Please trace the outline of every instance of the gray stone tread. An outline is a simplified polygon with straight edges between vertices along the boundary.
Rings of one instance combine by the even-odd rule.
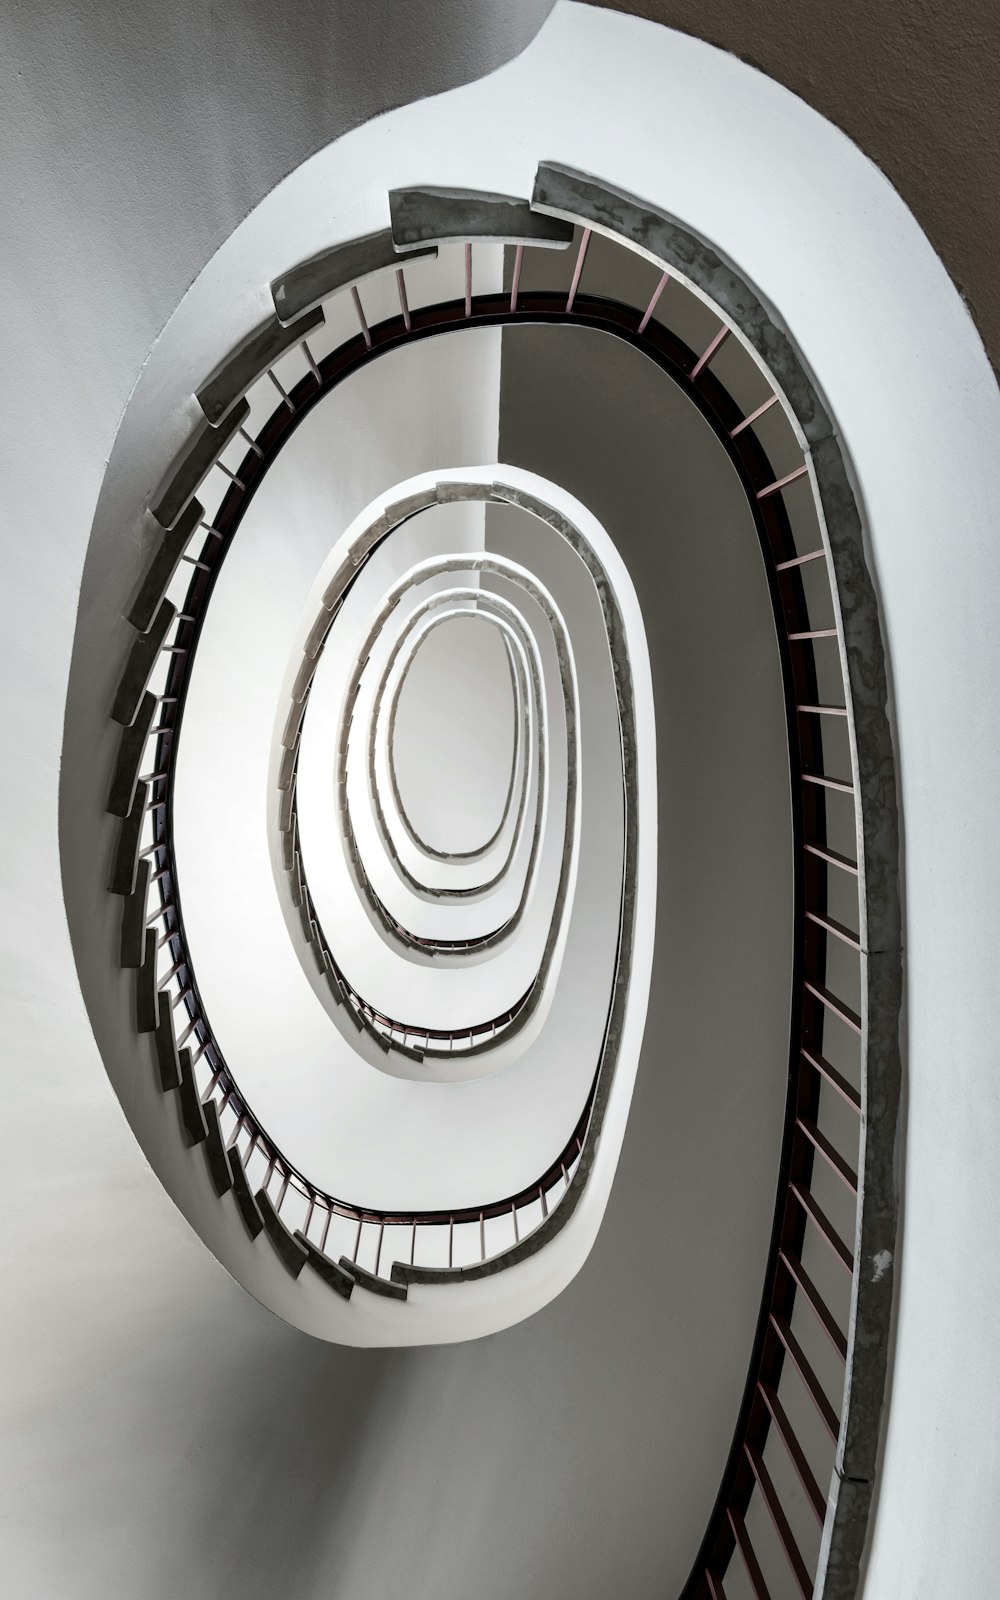
[[[218,424],[237,400],[242,399],[248,389],[279,359],[325,322],[322,309],[316,308],[309,311],[292,323],[285,324],[276,315],[268,319],[243,340],[197,391],[197,397],[210,423]]]
[[[156,973],[157,961],[157,934],[155,928],[147,928],[145,932],[143,960],[137,974],[136,995],[136,1018],[137,1028],[140,1033],[151,1033],[157,1029],[159,1018],[159,1004]]]
[[[155,1042],[161,1089],[166,1092],[180,1088],[181,1072],[173,1021],[172,1008],[168,1001],[161,1006],[155,1033]]]
[[[204,1102],[203,1109],[206,1124],[207,1136],[205,1146],[206,1159],[211,1179],[217,1194],[220,1198],[232,1188],[232,1175],[222,1134],[217,1107],[214,1100],[210,1098]]]
[[[134,721],[122,730],[119,741],[119,748],[107,804],[108,812],[121,818],[129,817],[134,802],[139,778],[139,770],[157,704],[156,697],[147,692],[143,697]]]
[[[404,265],[397,255],[390,230],[386,229],[330,248],[298,264],[271,284],[271,291],[278,317],[286,323],[308,311],[339,290],[387,267]],[[436,255],[436,250],[432,248],[409,253],[413,255]]]
[[[351,1297],[355,1282],[353,1275],[328,1257],[306,1237],[300,1230],[296,1230],[294,1237],[307,1253],[307,1264],[336,1292],[346,1299]]]
[[[190,539],[203,516],[203,506],[193,498],[173,529],[162,532],[143,579],[136,599],[127,615],[127,620],[140,632],[147,631]]]
[[[353,1263],[349,1258],[343,1255],[340,1259],[340,1265],[343,1270],[351,1275],[360,1286],[384,1297],[405,1300],[407,1296],[407,1289],[405,1284],[384,1279]]]
[[[242,399],[232,408],[222,424],[215,428],[206,420],[193,431],[182,451],[172,464],[165,479],[153,497],[150,506],[153,515],[164,528],[172,528],[205,477],[235,434],[249,416],[249,405]]]
[[[457,240],[509,243],[565,248],[573,239],[573,224],[533,211],[528,200],[510,196],[467,190],[421,186],[388,192],[392,237],[397,250],[407,252],[419,245]]]
[[[235,1146],[231,1146],[227,1153],[231,1173],[233,1195],[242,1219],[251,1237],[256,1239],[263,1230],[264,1224],[259,1208],[247,1180],[241,1156]]]
[[[279,1217],[271,1199],[267,1192],[262,1189],[257,1192],[256,1201],[268,1236],[284,1266],[296,1278],[308,1259],[308,1251],[293,1235],[286,1227]]]
[[[192,1147],[205,1141],[208,1135],[208,1129],[193,1069],[190,1049],[186,1047],[179,1051],[179,1066],[180,1074],[179,1097],[182,1121],[188,1144]]]
[[[176,613],[176,609],[170,600],[162,600],[148,631],[137,638],[132,647],[119,684],[111,714],[113,719],[124,726],[133,723],[147,686],[149,678]]]
[[[135,888],[131,894],[125,898],[123,909],[120,951],[120,965],[125,968],[137,968],[141,966],[145,947],[145,921],[147,900],[151,870],[148,857],[139,862]]]
[[[149,794],[149,785],[141,781],[135,786],[131,807],[127,815],[121,821],[109,885],[110,893],[123,896],[130,894],[135,886],[140,838]]]

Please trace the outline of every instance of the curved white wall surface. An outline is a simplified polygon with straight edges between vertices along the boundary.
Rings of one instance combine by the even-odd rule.
[[[993,1234],[1000,1189],[992,1152],[1000,1138],[991,1001],[1000,916],[995,892],[1000,853],[991,813],[999,776],[991,690],[1000,677],[1000,640],[993,617],[1000,583],[1000,489],[995,471],[1000,405],[988,361],[957,293],[901,199],[843,135],[771,81],[693,39],[562,0],[531,48],[487,80],[382,117],[321,152],[277,188],[230,237],[192,288],[149,358],[123,422],[97,509],[96,572],[123,557],[142,567],[134,517],[195,418],[190,397],[208,369],[266,312],[266,285],[291,259],[387,225],[387,189],[429,182],[528,196],[539,160],[559,160],[645,197],[711,243],[761,290],[792,334],[839,424],[858,482],[892,666],[896,743],[905,809],[907,1133],[900,1263],[864,1263],[864,1270],[898,1272],[898,1334],[881,1487],[865,1591],[873,1600],[992,1594],[1000,1552],[995,1523],[995,1330],[1000,1284]],[[628,1106],[615,1101],[585,1197],[557,1244],[508,1273],[511,1297],[498,1312],[496,1279],[464,1288],[461,1311],[441,1310],[449,1291],[416,1285],[405,1309],[426,1339],[467,1337],[531,1311],[555,1294],[585,1259],[607,1199]],[[23,524],[59,526],[77,571],[86,552],[90,506],[30,468],[12,500]],[[331,1336],[321,1285],[294,1300],[289,1284],[205,1226],[208,1242],[255,1294],[307,1330]],[[142,1141],[171,1191],[191,1216],[201,1209],[182,1168],[151,1124]],[[101,438],[79,479],[97,499],[96,461],[107,451],[128,378],[118,379]],[[113,1082],[126,1081],[126,1041],[96,1018]],[[364,1336],[374,1344],[399,1338],[399,1306],[375,1310]],[[958,1495],[942,1492],[942,1479],[972,1460]],[[44,715],[50,772],[59,735],[49,710]],[[72,588],[60,597],[66,638],[76,597]],[[26,840],[36,837],[27,797],[19,813]],[[61,981],[73,985],[66,950],[60,952]],[[55,884],[45,898],[57,923]]]
[[[517,706],[514,680],[503,635],[493,622],[474,612],[467,617],[455,616],[421,637],[400,690],[388,751],[403,813],[412,833],[428,852],[481,855],[502,827],[516,759]]]
[[[617,718],[606,647],[589,640],[581,702],[581,747],[595,747],[582,866],[577,866],[579,817],[570,836],[570,895],[542,999],[528,1027],[482,1056],[476,1083],[429,1082],[427,1069],[371,1071],[378,1053],[359,1054],[356,1033],[335,1031],[316,970],[298,958],[289,936],[299,922],[284,884],[279,841],[262,826],[259,805],[233,815],[231,794],[268,795],[272,820],[278,804],[276,745],[256,735],[237,705],[242,662],[230,663],[226,651],[244,607],[245,579],[237,581],[228,600],[224,571],[204,634],[219,647],[196,665],[178,765],[175,836],[188,932],[214,1029],[243,1090],[269,1133],[313,1182],[368,1206],[454,1210],[519,1190],[551,1164],[577,1123],[599,1059],[617,951],[616,898],[622,879],[622,795],[602,726]],[[629,637],[641,765],[640,817],[655,817],[655,734],[642,617],[625,568],[603,529],[573,497],[519,469],[493,465],[423,474],[393,487],[399,500],[453,480],[490,486],[496,481],[538,495],[578,528],[608,573]],[[303,837],[312,881],[311,840],[337,831],[334,792],[329,780],[348,662],[332,651],[330,691],[306,714],[318,771],[303,773],[311,807],[303,816]],[[396,959],[390,975],[400,1008],[438,1003],[458,1028],[475,1020],[490,1002],[489,967],[439,970]],[[273,703],[278,729],[284,722],[287,691],[299,668],[298,649],[313,625],[316,601],[385,500],[384,495],[346,528],[315,575],[300,615],[284,637],[274,610],[267,629],[272,648],[284,661],[284,691],[264,690],[246,704]],[[389,952],[357,902],[336,843],[329,854],[340,873],[327,885],[319,866],[316,906],[332,908],[331,931],[353,976],[367,937],[371,964],[357,976],[361,989],[376,980]],[[637,880],[637,911],[628,1044],[623,1047],[614,1092],[627,1098],[642,1030],[656,900],[655,834]],[[509,991],[518,994],[538,967],[564,853],[559,831],[535,936],[499,954],[500,965],[517,964]],[[590,612],[579,589],[571,594],[576,635],[597,609],[590,583]],[[269,974],[265,993],[248,992],[246,973],[256,968]],[[232,709],[217,726],[219,685],[232,684],[223,702]],[[407,532],[421,527],[418,517],[401,531],[405,549],[420,554]],[[285,921],[269,879],[273,872],[284,907]],[[463,561],[493,560],[472,548]],[[455,537],[449,518],[443,518],[446,539]]]

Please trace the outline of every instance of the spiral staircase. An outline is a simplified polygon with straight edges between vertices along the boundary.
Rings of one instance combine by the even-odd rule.
[[[542,1550],[541,1518],[593,1474],[604,1515],[663,1496],[667,1586],[684,1600],[860,1596],[879,1503],[898,1300],[903,905],[897,768],[908,771],[918,838],[923,801],[893,719],[892,672],[909,658],[892,539],[915,521],[907,474],[936,494],[930,462],[866,425],[877,392],[923,395],[928,373],[906,360],[912,326],[856,250],[840,275],[869,274],[876,377],[864,380],[818,216],[781,185],[829,155],[826,201],[851,211],[836,162],[857,181],[888,257],[892,219],[850,155],[803,119],[801,152],[779,137],[797,118],[735,62],[721,70],[700,45],[562,3],[537,43],[507,69],[363,127],[300,165],[238,225],[165,325],[122,413],[97,498],[79,593],[59,781],[62,891],[79,988],[112,1091],[202,1264],[276,1314],[309,1372],[398,1375],[383,1416],[376,1392],[346,1425],[443,1438],[449,1381],[466,1387],[468,1492],[434,1512],[433,1445],[424,1463],[428,1528],[455,1531],[465,1573],[515,1506]],[[537,1462],[508,1451],[494,1389],[535,1405],[551,1463],[585,1435],[548,1408],[588,1329],[606,1332],[578,1408],[604,1418],[604,1442],[540,1492]],[[367,1591],[347,1524],[367,1511],[359,1477],[336,1510],[350,1600]],[[735,102],[695,151],[684,143],[700,86],[717,82]],[[373,1499],[397,1553],[406,1497],[388,1471]],[[418,1422],[402,1373],[438,1375],[434,1420]],[[327,1391],[320,1377],[319,1431],[351,1413],[350,1380]],[[629,1485],[627,1453],[648,1422],[657,1467]],[[328,1476],[304,1441],[287,1451],[296,1483]],[[670,173],[649,136],[660,118],[678,131]],[[649,1398],[613,1441],[615,1395]],[[722,136],[731,122],[758,154],[741,165]],[[238,1382],[235,1349],[204,1348]],[[425,1550],[413,1568],[419,1583],[441,1564]],[[252,1380],[237,1411],[259,1409]],[[978,493],[971,466],[956,499]]]
[[[504,339],[582,339],[636,355],[701,431],[711,470],[735,480],[758,609],[753,696],[784,729],[775,826],[792,861],[786,900],[768,909],[789,927],[785,1059],[770,1088],[773,1207],[743,1397],[716,1504],[683,1595],[799,1593],[847,1593],[859,1555],[859,1497],[873,1477],[870,1401],[884,1378],[890,1278],[858,1277],[857,1260],[892,1251],[894,1202],[882,1179],[894,1134],[893,973],[868,953],[893,939],[891,757],[877,624],[848,474],[830,420],[788,338],[729,266],[668,218],[592,176],[543,162],[529,198],[429,187],[387,193],[388,228],[294,261],[268,285],[273,309],[205,373],[190,402],[199,414],[138,516],[144,570],[121,609],[128,627],[110,718],[116,729],[102,835],[119,916],[118,992],[132,1020],[131,1092],[177,1105],[172,1137],[188,1190],[188,1215],[222,1259],[285,1317],[351,1345],[456,1340],[511,1324],[558,1294],[587,1257],[611,1190],[640,1053],[649,985],[673,949],[653,946],[658,885],[685,844],[656,825],[657,703],[671,696],[651,665],[647,631],[673,619],[640,602],[620,550],[590,509],[559,483],[505,462]],[[500,368],[498,459],[407,475],[345,519],[312,476],[316,459],[340,455],[352,389],[379,372],[435,404],[435,352],[449,346]],[[456,677],[467,675],[470,713],[443,787],[433,790]],[[506,740],[489,795],[474,790],[490,750],[471,735],[500,696]],[[488,627],[504,654],[479,667],[469,628]],[[676,1076],[684,1063],[667,1041],[645,1068]],[[471,784],[445,830],[441,814],[467,766]]]

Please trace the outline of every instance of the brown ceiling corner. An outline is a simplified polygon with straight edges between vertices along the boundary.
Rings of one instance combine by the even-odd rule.
[[[988,0],[848,0],[829,7],[791,5],[785,0],[713,0],[586,0],[664,24],[724,48],[781,83],[841,128],[880,168],[909,205],[944,262],[979,329],[996,372],[1000,372],[1000,275],[997,271],[997,217],[1000,182],[1000,7]]]

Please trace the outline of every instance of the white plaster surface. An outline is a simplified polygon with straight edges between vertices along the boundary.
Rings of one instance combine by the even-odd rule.
[[[401,804],[412,829],[433,852],[481,853],[502,824],[516,756],[515,695],[503,636],[493,624],[473,613],[466,618],[456,616],[422,639],[399,696],[391,750]]]
[[[368,791],[367,728],[377,674],[364,674],[354,714],[347,765],[347,789],[352,825],[377,893],[405,925],[436,937],[470,938],[513,917],[521,900],[529,864],[535,816],[527,818],[509,872],[502,872],[503,858],[496,860],[496,883],[479,891],[470,902],[433,900],[431,893],[402,882],[380,843]],[[524,588],[512,582],[501,604],[515,618],[522,617],[541,678],[544,733],[548,750],[548,793],[542,792],[543,857],[548,855],[545,891],[531,918],[543,928],[547,923],[544,906],[551,903],[562,848],[553,844],[565,827],[565,715],[552,631],[541,609]],[[406,620],[439,596],[475,598],[483,586],[483,576],[473,564],[457,572],[447,570],[454,558],[464,557],[437,534],[436,550],[425,540],[426,552],[412,564],[413,587],[383,589],[378,556],[362,576],[373,581],[356,589],[359,603],[374,593],[375,611],[397,596],[399,604],[371,648],[373,662],[384,662]],[[320,661],[303,727],[303,762],[311,781],[305,797],[315,820],[317,750],[339,735],[341,705],[356,662],[350,657],[351,635],[330,642]],[[482,870],[470,862],[447,877],[463,888],[482,882]],[[524,961],[522,990],[539,957],[521,931],[519,959]],[[369,645],[373,611],[365,614],[358,645]],[[345,606],[349,622],[358,611],[353,590]],[[312,827],[310,849],[314,858],[319,829]],[[469,1003],[476,1005],[474,985],[469,992]],[[455,989],[454,975],[445,982]],[[546,823],[556,831],[551,840]],[[406,531],[399,530],[405,547]]]
[[[206,626],[207,657],[193,669],[192,724],[179,755],[177,848],[186,924],[212,1025],[240,1086],[271,1136],[311,1181],[354,1203],[402,1209],[458,1208],[522,1190],[556,1161],[576,1125],[599,1058],[614,972],[622,866],[622,796],[614,690],[594,585],[562,539],[537,537],[533,568],[542,593],[551,579],[568,602],[568,623],[552,608],[570,644],[570,692],[581,704],[579,779],[572,821],[568,894],[539,1007],[520,1034],[476,1061],[474,1081],[442,1082],[447,1068],[378,1071],[336,1030],[319,998],[325,987],[297,958],[279,908],[294,925],[298,916],[270,881],[279,843],[263,824],[263,811],[276,809],[274,728],[284,725],[284,697],[272,680],[293,681],[319,596],[378,507],[364,507],[345,528],[281,627],[280,609],[271,628],[239,626],[268,574],[275,593],[273,513],[254,520],[230,583],[222,573]],[[317,848],[332,831],[323,774],[338,739],[338,717],[348,684],[345,662],[333,651],[321,657],[316,706],[310,700],[301,799],[304,854],[335,948],[342,943],[347,974],[366,997],[419,1019],[421,1003],[441,1006],[440,1025],[459,1025],[491,1015],[490,965],[428,970],[391,954],[361,912],[341,848]],[[524,487],[571,518],[603,562],[629,630],[646,788],[640,796],[640,818],[656,816],[652,706],[643,627],[625,568],[602,528],[573,497],[525,472],[492,464],[415,475],[379,498],[395,500],[450,477]],[[650,839],[638,893],[634,977],[616,1090],[627,1098],[641,1039],[656,900],[655,844]],[[542,835],[554,834],[523,959],[520,940],[496,959],[517,998],[538,970],[562,857],[563,797]],[[403,571],[420,551],[420,526],[449,528],[449,516],[413,520],[399,535]],[[595,1196],[609,1193],[615,1139],[604,1137],[604,1171],[592,1180]],[[248,992],[245,974],[258,962],[269,978],[265,997]],[[372,591],[359,602],[369,623],[385,582],[374,570]],[[566,796],[555,732],[550,757],[555,794]],[[246,813],[231,817],[231,790],[260,798]],[[581,633],[588,646],[579,664],[581,693],[572,645]],[[284,485],[293,505],[298,471]],[[470,1068],[457,1060],[453,1073],[471,1079]],[[255,715],[260,703],[274,708],[271,719]],[[378,409],[383,391],[377,383],[369,401]],[[594,752],[589,791],[587,749]],[[233,853],[216,848],[225,835]]]
[[[5,503],[4,726],[7,908],[2,934],[5,1023],[5,1367],[10,1383],[7,1514],[21,1521],[2,1583],[7,1594],[189,1596],[272,1593],[280,1571],[304,1597],[328,1593],[333,1571],[343,1594],[467,1596],[467,1562],[478,1557],[478,1593],[499,1600],[553,1586],[565,1569],[543,1542],[554,1521],[568,1533],[568,1511],[535,1496],[518,1507],[519,1539],[475,1545],[482,1503],[460,1495],[437,1510],[445,1567],[412,1559],[427,1530],[425,1506],[399,1520],[418,1455],[429,1481],[449,1456],[425,1450],[440,1400],[433,1378],[387,1389],[372,1412],[363,1469],[334,1499],[339,1537],[328,1551],[314,1530],[331,1512],[311,1491],[326,1453],[301,1447],[318,1395],[343,1424],[346,1400],[296,1345],[315,1382],[291,1394],[281,1327],[262,1320],[195,1245],[147,1170],[119,1113],[90,1038],[60,911],[55,839],[60,727],[79,581],[94,506],[122,407],[161,319],[215,241],[185,118],[167,97],[152,135],[146,122],[166,48],[136,108],[113,67],[115,115],[92,140],[87,119],[110,102],[87,89],[110,70],[87,38],[75,94],[61,92],[75,71],[73,29],[54,37],[12,89],[8,205],[15,222],[3,254]],[[1000,1270],[993,1239],[1000,1195],[993,999],[1000,918],[994,798],[1000,778],[993,701],[1000,670],[997,446],[1000,404],[987,359],[956,291],[899,197],[844,136],[770,81],[694,40],[586,7],[561,3],[533,47],[489,81],[390,116],[343,141],[328,160],[354,198],[337,215],[347,234],[382,211],[386,182],[465,182],[527,194],[537,159],[566,160],[659,203],[730,256],[786,319],[839,420],[859,477],[890,650],[905,824],[908,1090],[897,1343],[887,1441],[865,1600],[989,1599],[999,1562],[996,1347]],[[587,1519],[577,1594],[604,1594],[627,1572],[633,1595],[662,1594],[666,1559],[654,1535],[665,1502],[658,1488],[643,1540],[616,1538],[616,1519]],[[208,1537],[196,1572],[189,1563],[191,1528],[228,1516],[235,1464],[218,1431],[192,1428],[189,1402],[223,1397],[262,1475],[241,1479],[248,1513],[224,1548]],[[231,223],[256,196],[254,154],[232,140],[229,167],[212,180]],[[298,73],[266,102],[251,96],[258,154],[300,102]],[[280,1549],[257,1533],[275,1483],[289,1480],[306,1496],[284,1502],[298,1539]],[[220,351],[259,301],[261,258],[249,252],[245,303],[212,311]],[[472,1350],[451,1396],[485,1426]],[[636,1411],[607,1430],[630,1442],[610,1480],[630,1484]],[[258,1389],[275,1393],[265,1448],[247,1398]],[[573,1304],[623,1340],[627,1330],[582,1294]],[[532,1382],[526,1328],[507,1376]],[[216,103],[213,84],[185,84],[191,111]],[[201,128],[222,146],[236,99]],[[233,1577],[233,1549],[256,1553],[257,1569]],[[165,216],[158,229],[140,225],[151,195]],[[178,1476],[200,1458],[209,1468],[178,1492]],[[668,1580],[684,1578],[686,1529]],[[330,127],[321,114],[303,143],[320,142]],[[386,1457],[401,1429],[414,1454]],[[52,1247],[71,1230],[78,1244],[60,1257]],[[108,285],[129,285],[112,310]],[[392,1520],[404,1543],[383,1539]]]
[[[525,841],[524,825],[535,789],[533,783],[539,731],[535,710],[531,671],[539,672],[529,635],[493,605],[479,606],[479,573],[473,572],[465,592],[446,599],[443,594],[424,615],[409,619],[394,662],[387,668],[373,734],[374,778],[368,780],[382,807],[386,837],[397,859],[396,876],[405,871],[426,888],[464,889],[483,894],[483,885],[516,869],[517,847]],[[505,695],[510,704],[510,723],[496,728],[498,746],[509,740],[508,770],[498,781],[498,825],[494,833],[483,831],[484,845],[466,860],[445,860],[419,847],[407,831],[391,788],[390,758],[392,707],[397,695],[402,706],[402,684],[409,679],[411,660],[446,622],[477,618],[493,632]],[[462,671],[460,658],[441,676],[441,705],[447,700],[453,673]],[[427,768],[414,761],[413,779],[422,786]],[[439,775],[432,781],[450,796],[445,808],[456,803]],[[420,719],[414,718],[409,734],[416,734]],[[411,702],[416,712],[421,703],[416,695]]]

